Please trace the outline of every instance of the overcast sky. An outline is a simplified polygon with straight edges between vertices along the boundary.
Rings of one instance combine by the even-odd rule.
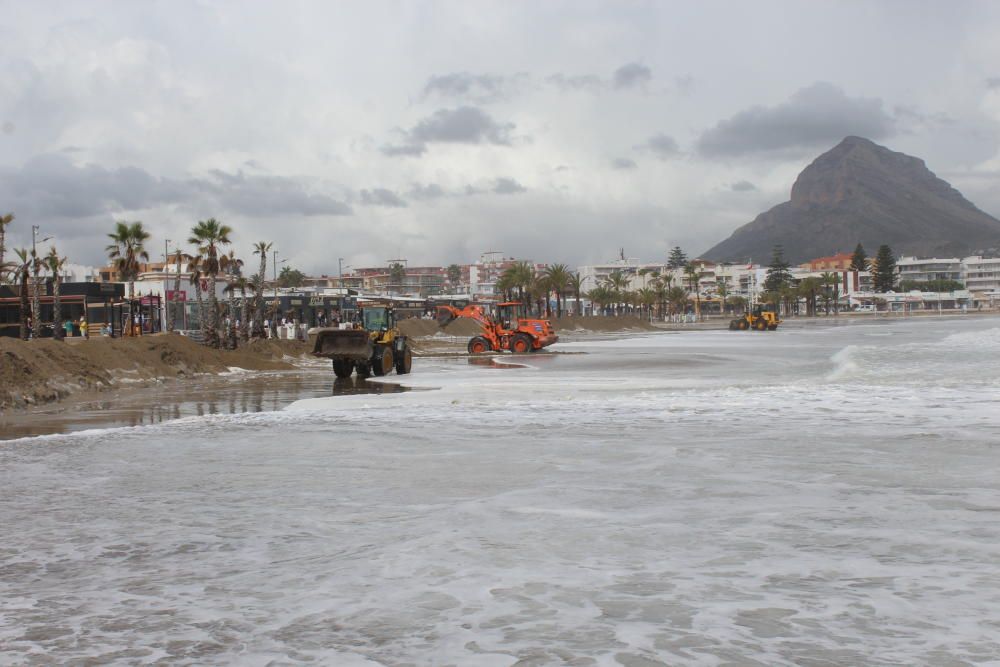
[[[310,272],[336,273],[338,256],[349,266],[380,264],[401,256],[413,265],[473,262],[483,251],[574,265],[612,259],[623,246],[627,255],[654,262],[676,243],[695,256],[770,206],[786,200],[795,176],[810,160],[851,133],[918,157],[990,215],[1000,214],[1000,2],[554,2],[34,2],[0,3],[0,210],[16,213],[10,245],[30,243],[30,224],[39,224],[75,262],[103,263],[106,234],[115,220],[142,220],[151,231],[150,254],[161,255],[164,238],[183,239],[194,222],[213,216],[232,226],[235,252],[249,259],[251,242],[268,239],[291,264]]]

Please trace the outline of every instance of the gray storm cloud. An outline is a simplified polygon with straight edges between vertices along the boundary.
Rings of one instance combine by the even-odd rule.
[[[629,63],[617,69],[614,73],[612,79],[614,87],[618,89],[639,87],[644,85],[652,79],[652,70],[647,66],[637,63]]]
[[[464,106],[453,109],[442,109],[421,120],[408,131],[403,132],[404,139],[401,144],[382,146],[381,151],[388,156],[418,156],[424,153],[428,144],[438,143],[489,144],[503,146],[511,146],[513,141],[512,133],[516,127],[514,123],[496,121],[491,115],[476,107]]]
[[[364,189],[359,192],[361,203],[365,205],[386,207],[393,208],[403,208],[407,206],[407,202],[395,193],[385,188],[375,188],[371,190]]]
[[[876,140],[885,138],[895,132],[895,120],[884,109],[880,99],[848,97],[841,88],[828,83],[820,82],[799,90],[786,102],[772,107],[756,106],[739,112],[702,133],[697,142],[698,152],[707,157],[728,157],[782,151],[803,151],[833,145],[845,136],[856,135]]]
[[[60,229],[59,239],[80,236],[78,260],[103,261],[103,236],[113,218],[142,219],[161,238],[185,238],[192,222],[212,215],[235,227],[237,244],[269,238],[302,270],[329,270],[329,255],[384,261],[384,238],[398,239],[399,252],[422,262],[469,261],[486,249],[580,263],[608,260],[620,249],[652,259],[675,243],[692,252],[711,245],[783,197],[807,161],[853,133],[924,159],[983,209],[1000,214],[996,182],[1000,153],[1000,73],[988,45],[1000,41],[1000,12],[989,3],[926,3],[907,21],[893,3],[704,3],[582,4],[566,0],[531,5],[490,1],[434,7],[384,2],[267,4],[166,3],[152,12],[143,4],[112,0],[100,5],[59,1],[21,4],[8,22],[0,55],[0,211],[18,215],[10,233],[19,245],[32,223]]]
[[[38,155],[19,168],[0,168],[0,201],[30,218],[79,218],[152,208],[161,205],[187,204],[207,210],[220,210],[252,217],[278,215],[321,216],[344,216],[352,213],[349,205],[328,195],[310,192],[303,184],[286,177],[250,175],[213,170],[203,177],[180,179],[157,177],[138,167],[107,168],[97,165],[74,165],[64,154]]]
[[[680,154],[680,149],[676,140],[670,136],[660,133],[651,137],[645,142],[636,147],[637,150],[648,152],[662,160],[670,159],[676,157]]]

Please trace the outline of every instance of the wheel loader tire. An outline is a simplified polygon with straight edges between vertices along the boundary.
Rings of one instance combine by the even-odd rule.
[[[409,374],[412,364],[412,353],[408,345],[406,346],[400,354],[395,364],[397,375]]]
[[[510,349],[513,354],[522,354],[530,352],[533,346],[531,338],[525,334],[517,334],[512,337],[510,344]]]
[[[766,321],[762,318],[757,320],[755,324],[755,329],[758,331],[766,331],[768,326]]]
[[[387,346],[380,346],[376,349],[372,363],[372,370],[376,376],[384,376],[392,371],[394,363],[393,356],[391,348]]]
[[[728,330],[737,330],[737,320],[730,320],[728,328],[730,329]]]
[[[477,354],[490,351],[492,350],[489,340],[481,336],[476,336],[470,340],[467,347],[469,354]]]
[[[778,328],[777,324],[772,324],[767,326],[768,331],[774,331]]]
[[[348,359],[333,359],[333,369],[334,373],[337,378],[346,378],[350,377],[354,369],[354,362]]]
[[[370,377],[371,373],[371,367],[368,363],[362,362],[357,362],[355,367],[358,378],[363,379]]]
[[[737,328],[742,331],[748,330],[749,324],[745,318],[737,321]]]

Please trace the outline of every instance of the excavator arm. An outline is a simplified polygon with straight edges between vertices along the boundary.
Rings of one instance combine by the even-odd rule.
[[[436,319],[440,327],[445,326],[456,319],[461,318],[471,319],[479,324],[482,331],[482,336],[488,340],[494,350],[500,349],[500,342],[497,332],[498,326],[480,306],[470,304],[461,309],[448,305],[437,305]]]

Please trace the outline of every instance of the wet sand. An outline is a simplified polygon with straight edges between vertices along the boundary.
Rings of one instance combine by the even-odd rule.
[[[139,388],[124,388],[77,397],[64,402],[27,410],[0,414],[0,440],[102,428],[143,426],[191,416],[278,411],[295,400],[340,394],[383,393],[401,390],[399,385],[370,382],[362,380],[337,381],[327,369],[303,369],[283,372],[234,374],[222,377],[209,375]]]

